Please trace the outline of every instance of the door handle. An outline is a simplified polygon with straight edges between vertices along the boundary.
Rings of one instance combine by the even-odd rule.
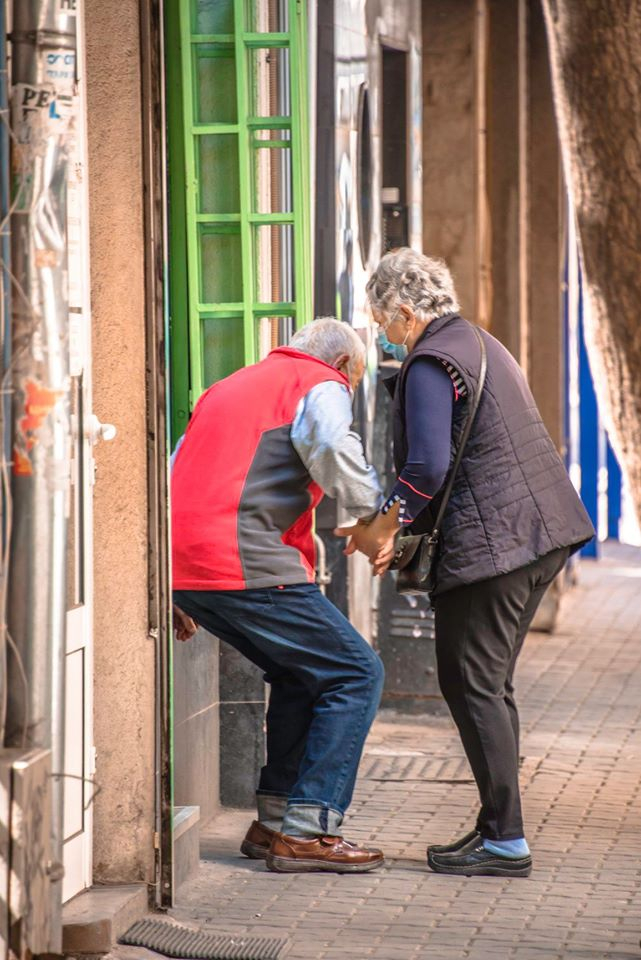
[[[117,429],[115,425],[107,423],[102,423],[94,413],[88,419],[85,434],[87,439],[94,445],[101,441],[111,441],[117,436]]]

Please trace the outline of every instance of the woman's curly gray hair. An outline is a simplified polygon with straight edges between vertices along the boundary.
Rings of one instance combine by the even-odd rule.
[[[366,286],[367,295],[372,308],[390,315],[402,304],[408,305],[420,320],[430,321],[447,314],[457,312],[459,307],[451,274],[444,260],[426,257],[407,246],[389,252],[383,256]]]

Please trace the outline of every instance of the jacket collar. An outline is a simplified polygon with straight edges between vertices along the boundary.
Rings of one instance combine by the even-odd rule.
[[[331,365],[320,359],[309,354],[299,351],[292,347],[282,346],[274,349],[267,355],[270,357],[279,354],[299,360],[309,361],[320,365],[330,370],[342,380],[352,393],[349,379],[346,375]]]
[[[415,345],[414,350],[422,342],[426,339],[435,334],[451,321],[456,318],[460,317],[460,313],[450,313],[439,317],[431,321]]]
[[[385,387],[392,398],[394,398],[398,387],[403,369],[405,369],[412,358],[415,348],[430,336],[436,333],[452,320],[461,316],[457,313],[451,313],[442,316],[430,322],[413,348],[403,362],[403,366],[399,372],[387,378],[383,382]]]

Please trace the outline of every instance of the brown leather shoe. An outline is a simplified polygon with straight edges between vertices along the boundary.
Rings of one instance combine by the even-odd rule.
[[[251,859],[258,859],[265,860],[267,856],[273,837],[276,835],[274,831],[258,821],[254,819],[240,847],[241,853]]]
[[[345,840],[341,837],[329,836],[315,837],[307,839],[288,836],[281,833],[274,833],[267,857],[267,868],[276,872],[301,872],[324,871],[343,873],[368,872],[384,864],[384,857],[381,850],[360,847]]]

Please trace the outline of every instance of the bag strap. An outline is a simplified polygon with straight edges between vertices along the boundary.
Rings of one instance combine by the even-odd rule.
[[[478,381],[472,404],[461,436],[452,468],[443,495],[432,531],[427,539],[435,544],[438,540],[441,525],[453,487],[454,483],[462,458],[478,409],[487,371],[487,357],[485,345],[481,334],[476,326],[472,326],[480,346],[481,363]]]

